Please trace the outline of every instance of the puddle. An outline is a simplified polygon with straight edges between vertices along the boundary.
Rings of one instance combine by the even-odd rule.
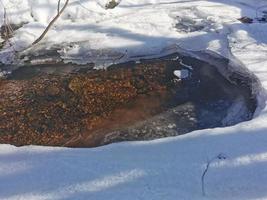
[[[4,80],[0,80],[0,109],[0,142],[12,144],[19,146],[30,144],[75,147],[93,147],[120,141],[141,140],[149,140],[163,137],[180,135],[200,129],[227,126],[251,119],[257,105],[256,98],[252,93],[250,77],[241,75],[233,72],[229,80],[222,76],[215,67],[205,62],[192,57],[178,54],[172,54],[161,58],[142,60],[138,63],[130,62],[114,65],[105,70],[93,70],[91,66],[77,67],[74,72],[72,65],[59,64],[24,67],[19,68]],[[187,75],[180,80],[175,72],[183,70],[187,71]]]

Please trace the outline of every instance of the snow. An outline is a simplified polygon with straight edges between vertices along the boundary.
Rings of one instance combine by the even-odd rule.
[[[176,70],[174,71],[174,75],[180,79],[185,79],[189,77],[189,71],[186,69],[182,69],[180,70]]]
[[[94,54],[106,55],[110,63],[122,55],[128,59],[143,55],[152,55],[170,52],[178,47],[189,50],[209,50],[230,58],[240,63],[258,78],[262,87],[253,88],[258,96],[259,105],[253,120],[230,127],[195,131],[182,136],[166,138],[144,142],[125,142],[92,149],[72,149],[68,148],[28,146],[19,148],[8,145],[0,145],[0,199],[12,200],[67,199],[128,199],[166,200],[181,199],[196,200],[205,199],[262,200],[267,198],[267,110],[265,106],[267,99],[266,91],[267,85],[267,23],[242,24],[236,19],[242,16],[255,17],[257,8],[267,4],[265,0],[210,0],[206,1],[196,0],[122,0],[119,6],[112,10],[104,10],[105,1],[95,0],[73,0],[62,17],[56,24],[41,43],[48,48],[52,48],[52,44],[57,45],[64,44],[60,52],[66,62],[79,62],[71,60],[78,57],[82,59]],[[15,46],[15,50],[22,50],[28,47],[40,34],[56,11],[56,0],[2,0],[4,5],[9,9],[9,20],[15,23],[29,22],[15,32],[15,37],[11,41]],[[207,27],[203,29],[191,32],[180,31],[174,26],[182,19],[190,19]],[[206,161],[221,153],[225,154],[228,158],[224,160],[215,160],[211,165],[205,180],[206,197],[201,196],[201,176],[206,166]],[[0,58],[2,62],[11,62],[12,58],[4,52],[11,51],[8,47],[0,52]],[[243,110],[237,106],[230,115]],[[0,19],[3,19],[3,10],[0,8]]]

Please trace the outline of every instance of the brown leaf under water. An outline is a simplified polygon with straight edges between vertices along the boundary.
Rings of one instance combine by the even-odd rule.
[[[92,71],[86,74],[71,74],[63,76],[43,74],[26,80],[0,80],[0,121],[0,143],[6,143],[13,144],[18,146],[31,144],[42,145],[71,146],[97,146],[101,143],[105,135],[109,132],[132,124],[136,122],[150,117],[162,111],[162,105],[168,96],[172,87],[174,86],[172,81],[173,77],[167,69],[167,64],[164,62],[160,64],[140,64],[135,67],[119,68],[103,71]]]

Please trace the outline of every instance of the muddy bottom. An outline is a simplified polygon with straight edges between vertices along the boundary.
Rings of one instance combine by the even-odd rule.
[[[194,130],[208,128],[232,125],[242,121],[251,119],[256,107],[256,98],[252,95],[249,77],[244,77],[233,73],[230,81],[226,79],[212,66],[207,63],[191,57],[174,54],[161,58],[141,61],[141,63],[130,62],[109,67],[108,70],[94,70],[84,67],[71,73],[57,73],[57,69],[61,72],[62,65],[37,66],[23,67],[16,70],[8,77],[0,82],[0,143],[6,143],[19,146],[28,144],[75,147],[93,147],[120,141],[139,140],[146,140],[183,134]],[[182,70],[188,75],[182,79],[174,75],[174,70]]]

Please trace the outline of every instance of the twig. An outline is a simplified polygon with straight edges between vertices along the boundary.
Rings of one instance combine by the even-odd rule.
[[[201,178],[202,188],[202,195],[205,196],[206,195],[205,188],[205,181],[204,183],[205,179],[205,176],[208,171],[211,161],[208,160],[206,166],[206,167],[203,173]]]
[[[215,157],[210,160],[207,160],[206,167],[202,174],[201,178],[202,190],[202,195],[204,196],[206,195],[205,186],[205,177],[209,169],[211,163],[217,159],[222,160],[222,159],[226,159],[227,157],[223,154],[221,153],[219,154]]]
[[[44,31],[39,38],[38,38],[31,44],[34,45],[41,41],[45,36],[49,30],[56,21],[61,15],[67,6],[69,2],[69,0],[66,0],[64,5],[60,11],[59,9],[59,11],[55,17],[53,19],[48,25]],[[59,2],[58,5],[60,4]]]
[[[60,9],[61,0],[58,0],[58,3],[57,12],[59,15]]]
[[[4,7],[4,17],[3,15],[4,21],[3,26],[3,30],[2,34],[3,34],[4,43],[8,44],[15,52],[14,45],[13,47],[9,39],[11,38],[14,32],[14,31],[8,18],[7,10],[5,6]],[[2,5],[2,2],[1,3]]]

